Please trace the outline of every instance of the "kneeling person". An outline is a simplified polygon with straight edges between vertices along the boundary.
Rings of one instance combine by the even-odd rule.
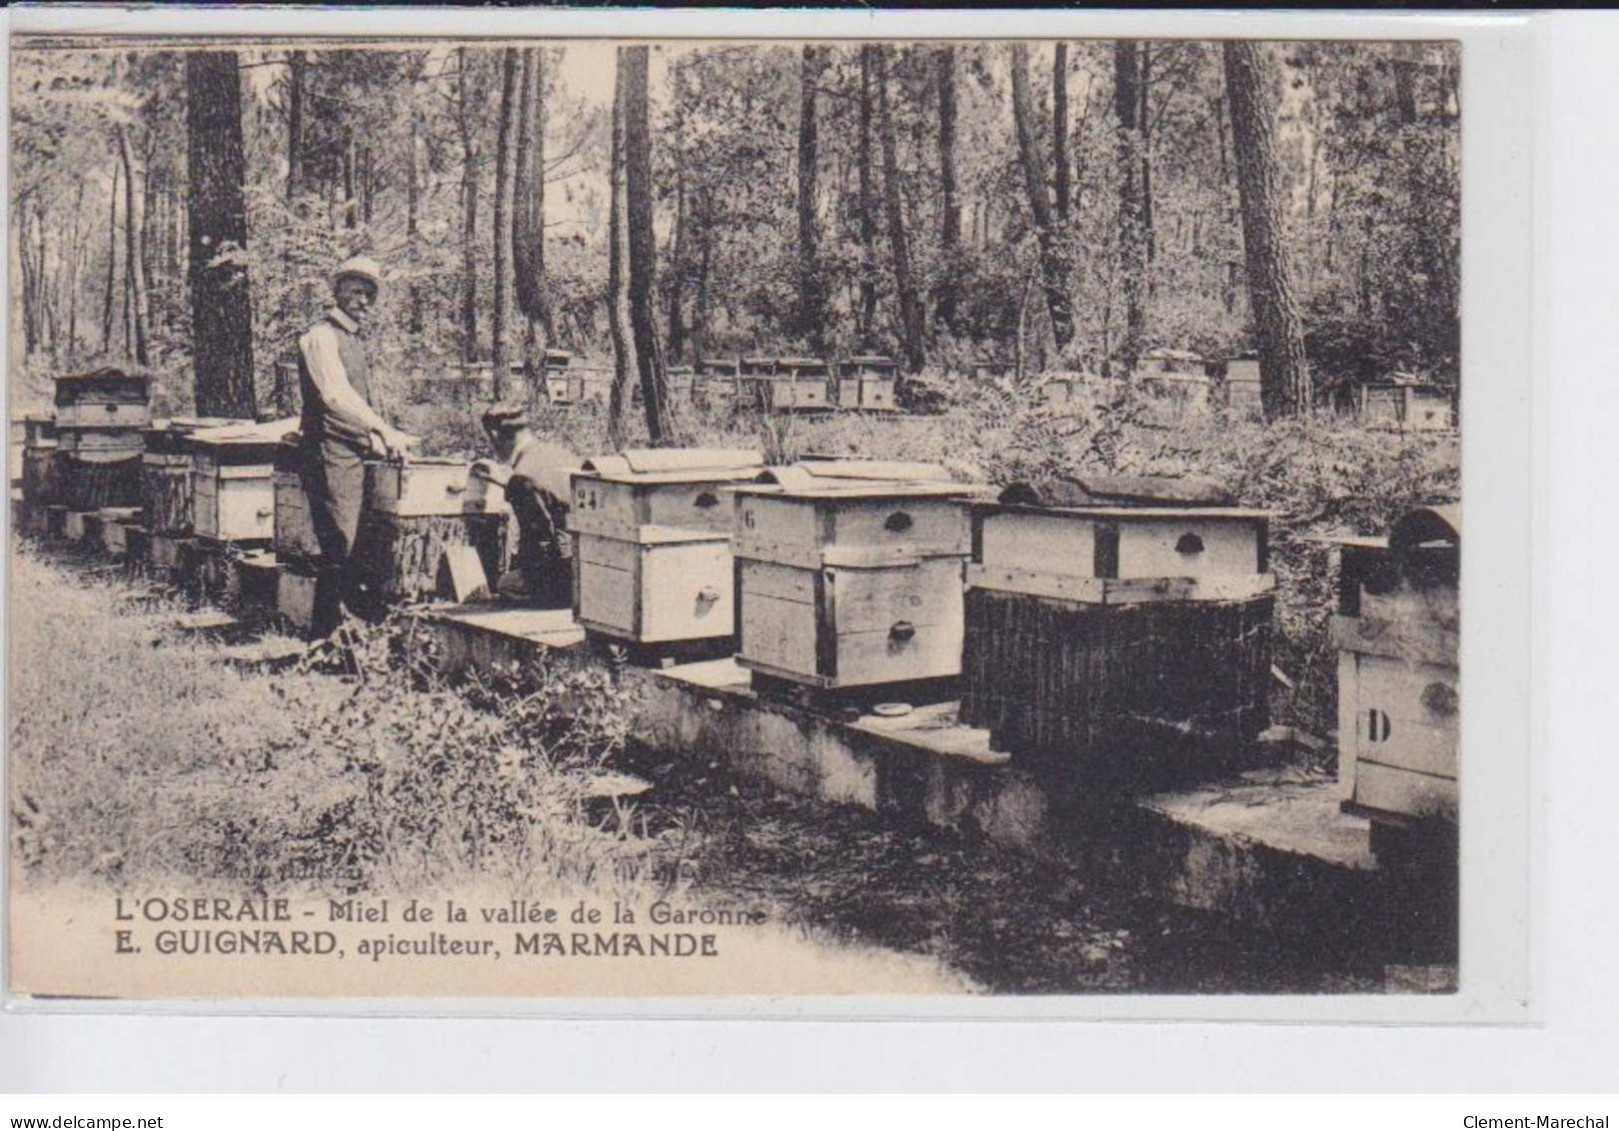
[[[498,461],[479,460],[472,473],[503,486],[519,528],[515,570],[500,579],[498,589],[502,596],[539,607],[558,608],[571,604],[570,545],[565,530],[571,474],[580,468],[580,458],[564,446],[541,439],[532,432],[524,408],[498,404],[484,414],[482,422]]]

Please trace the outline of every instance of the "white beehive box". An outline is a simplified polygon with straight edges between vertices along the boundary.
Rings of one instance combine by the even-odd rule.
[[[973,508],[973,561],[968,570],[969,584],[980,588],[1102,604],[1161,599],[1239,600],[1257,596],[1275,587],[1268,563],[1268,511],[1211,504],[1219,497],[1206,484],[1187,482],[1166,489],[1183,497],[1185,506],[1169,501],[1163,482],[1110,476],[1046,485],[1041,491],[1019,484],[1004,491],[999,502]]]
[[[850,358],[847,364],[840,372],[839,403],[846,406],[853,405],[868,411],[891,411],[896,407],[897,363],[887,356],[861,355]],[[851,380],[856,385],[852,391],[848,386]],[[847,399],[853,391],[854,399]]]
[[[642,526],[654,525],[730,534],[731,512],[719,492],[724,486],[750,482],[762,469],[762,454],[753,450],[695,449],[656,449],[593,457],[584,461],[572,478],[568,528],[570,532],[633,540]]]
[[[757,673],[828,690],[959,676],[964,629],[962,571],[971,543],[965,501],[975,489],[949,482],[941,469],[925,465],[828,460],[771,470],[759,484],[735,489],[735,537],[740,633],[739,662]]]
[[[1347,808],[1384,823],[1397,825],[1425,819],[1455,820],[1458,800],[1459,630],[1458,584],[1460,541],[1460,507],[1435,507],[1410,511],[1395,524],[1389,538],[1341,540],[1340,608],[1332,624],[1333,643],[1339,648],[1339,777]]]
[[[733,564],[730,548],[730,510],[720,491],[727,486],[749,481],[759,473],[763,457],[749,450],[670,450],[631,451],[588,459],[573,477],[567,527],[574,538],[574,607],[576,619],[591,631],[629,641],[654,644],[727,637],[735,634]]]
[[[437,457],[411,458],[402,462],[373,460],[366,463],[366,494],[368,507],[378,513],[409,517],[456,514],[479,507],[468,507],[469,494],[470,464],[461,459]],[[473,493],[476,500],[487,498],[487,494]]]
[[[259,424],[239,424],[193,431],[181,443],[192,459],[192,528],[198,536],[220,541],[257,542],[272,540],[275,522],[274,469],[276,449],[280,438],[297,425],[290,419]]]

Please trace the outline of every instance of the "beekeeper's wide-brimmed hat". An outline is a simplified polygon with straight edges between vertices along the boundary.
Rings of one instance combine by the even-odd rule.
[[[380,290],[382,279],[382,268],[374,259],[364,256],[354,256],[344,261],[333,273],[332,282],[334,287],[345,278],[359,278],[368,282],[375,288]]]

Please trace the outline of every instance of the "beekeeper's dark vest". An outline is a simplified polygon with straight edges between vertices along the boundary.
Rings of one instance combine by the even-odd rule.
[[[345,440],[361,447],[369,447],[369,436],[359,433],[327,414],[324,403],[310,374],[303,350],[298,350],[298,365],[302,405],[301,434],[307,442],[316,442],[328,436]],[[369,404],[368,366],[363,347],[358,337],[328,315],[324,321],[336,332],[339,356],[348,382],[362,400]]]

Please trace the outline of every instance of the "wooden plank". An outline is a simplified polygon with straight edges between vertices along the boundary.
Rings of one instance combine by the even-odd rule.
[[[476,551],[470,546],[452,546],[447,548],[440,561],[435,594],[439,599],[461,604],[490,598],[489,581]]]
[[[142,428],[148,426],[152,419],[149,405],[144,403],[121,401],[96,401],[86,400],[58,407],[56,411],[57,428]]]
[[[974,552],[974,559],[989,567],[1055,575],[1059,566],[1086,573],[1094,556],[1095,522],[1051,514],[1003,512],[980,514],[978,520],[981,526],[981,547]]]
[[[1153,602],[1198,601],[1244,601],[1266,594],[1275,590],[1275,577],[1270,574],[1195,579],[1189,578],[1123,579],[1084,577],[970,564],[967,568],[967,584],[977,588],[1099,605],[1118,605]]]
[[[914,500],[862,500],[839,504],[834,509],[833,542],[839,545],[881,546],[907,546],[923,554],[969,554],[971,547],[970,517],[965,503],[950,499],[918,499]]]
[[[297,631],[306,636],[313,630],[316,581],[314,576],[282,567],[277,576],[277,612]]]
[[[366,464],[367,505],[376,512],[407,517],[460,514],[465,510],[470,465],[463,461],[451,459],[417,459],[399,463],[369,460]]]
[[[733,561],[726,543],[700,542],[696,543],[643,546],[638,595],[641,606],[639,640],[652,643],[731,636],[735,630],[732,577]]]
[[[575,559],[589,563],[627,572],[635,570],[639,551],[637,544],[631,541],[588,534],[580,534],[575,539]]]
[[[743,602],[746,612],[740,624],[739,660],[748,666],[758,666],[794,679],[818,682],[816,647],[816,608],[814,604],[787,600],[744,589]]]
[[[1377,656],[1364,656],[1359,659],[1354,704],[1356,715],[1355,745],[1357,760],[1454,779],[1457,772],[1458,718],[1455,709],[1456,669],[1433,664],[1413,664]],[[1379,712],[1375,727],[1372,723],[1372,712]]]
[[[832,686],[844,688],[919,679],[952,677],[960,674],[965,625],[961,618],[946,617],[938,623],[913,625],[902,623],[872,631],[839,633],[837,637],[837,667]],[[958,590],[954,596],[958,613],[962,597]]]
[[[574,568],[578,579],[576,615],[580,621],[605,626],[626,637],[635,635],[636,580],[634,570],[620,569],[576,555]]]
[[[1365,616],[1359,617],[1334,616],[1329,623],[1329,638],[1334,647],[1363,654],[1415,662],[1454,666],[1459,652],[1459,633],[1435,622],[1408,618],[1393,622]]]
[[[309,503],[299,474],[278,469],[272,476],[273,517],[272,521],[273,547],[276,553],[282,556],[316,558],[321,553],[312,518]]]
[[[814,571],[790,567],[776,563],[740,559],[737,564],[738,583],[745,595],[755,595],[806,604],[814,603]]]
[[[1428,775],[1361,760],[1357,765],[1353,804],[1374,810],[1416,818],[1436,818],[1455,821],[1458,808],[1458,785],[1455,779]]]
[[[825,573],[834,591],[836,614],[833,624],[837,635],[888,630],[901,621],[919,625],[935,625],[962,620],[962,563],[958,558],[929,559],[913,567],[882,570],[856,570],[828,569]]]

